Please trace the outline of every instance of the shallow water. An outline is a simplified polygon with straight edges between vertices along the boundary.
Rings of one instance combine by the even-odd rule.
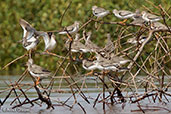
[[[23,105],[23,106],[19,108],[14,109],[10,108],[16,104],[14,103],[11,107],[10,104],[14,99],[16,95],[12,94],[3,106],[0,107],[0,113],[10,114],[15,113],[25,114],[26,113],[49,114],[80,114],[84,113],[82,109],[78,106],[80,105],[75,104],[73,108],[71,109],[65,106],[55,106],[54,110],[50,109],[46,110],[46,104],[43,103],[42,106],[36,105],[35,103],[34,107],[30,107],[30,104],[26,105]],[[98,87],[102,85],[96,83],[95,79],[97,78],[93,77],[92,78],[88,78],[82,81],[80,81],[79,85],[80,85],[86,81],[86,86],[83,87],[82,92],[83,90],[90,103],[91,104],[89,104],[82,99],[79,94],[76,94],[77,100],[84,108],[87,113],[90,114],[100,114],[104,113],[103,110],[102,103],[97,103],[95,108],[93,108],[93,105],[95,100],[97,96],[102,90],[102,88]],[[142,112],[137,110],[139,110],[139,109],[136,102],[135,104],[128,103],[124,104],[114,104],[113,106],[109,105],[109,104],[105,106],[107,114],[126,114],[130,113],[137,114],[141,114]],[[142,107],[142,109],[146,109],[145,113],[150,114],[169,114],[168,110],[164,109],[165,108],[171,110],[171,103],[167,103],[167,104],[156,102],[157,103],[150,102],[147,98],[140,102],[140,104]],[[60,89],[59,86],[60,80],[57,80],[54,86],[55,90],[62,90],[64,93],[53,92],[51,95],[51,99],[53,104],[58,104],[57,101],[64,101],[72,95],[68,86],[65,82],[66,81],[62,81]],[[19,77],[20,76],[0,76],[0,91],[5,90],[3,89],[8,88],[6,83],[10,84],[10,81],[14,83]],[[37,95],[34,89],[35,88],[33,88],[28,91],[27,92],[28,98],[33,99],[37,97]],[[21,83],[25,84],[28,83],[32,83],[32,80],[28,77]],[[8,93],[9,91],[0,94],[0,98],[2,102],[4,98]],[[73,97],[66,103],[71,106],[74,102],[74,98]],[[144,89],[138,89],[138,94],[143,94]],[[123,92],[124,95],[133,94],[130,92]],[[24,100],[24,96],[21,96],[20,99],[22,101]],[[46,81],[42,82],[45,84],[49,82],[47,79]],[[171,97],[168,97],[169,101],[171,101]],[[102,95],[101,95],[99,99],[102,99]],[[106,93],[106,97],[108,95],[107,91]],[[125,105],[124,109],[121,108]],[[20,93],[18,90],[16,92]],[[166,82],[164,83],[167,83],[167,79]],[[168,93],[171,93],[171,89],[170,92]],[[26,88],[28,87],[23,87]]]

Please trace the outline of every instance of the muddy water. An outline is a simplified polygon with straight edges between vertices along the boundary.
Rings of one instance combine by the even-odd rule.
[[[83,110],[78,106],[80,105],[75,104],[73,108],[71,109],[65,106],[55,106],[54,110],[50,109],[46,110],[46,104],[43,103],[41,106],[35,104],[34,107],[30,107],[30,104],[24,106],[19,108],[14,109],[10,108],[19,102],[14,103],[11,107],[10,103],[14,100],[15,96],[16,95],[12,94],[11,95],[4,105],[0,107],[0,113],[11,114],[19,113],[20,114],[32,113],[43,114],[84,114]],[[84,108],[87,113],[90,114],[102,114],[104,113],[102,105],[102,103],[97,102],[96,106],[94,109],[93,106],[94,102],[97,97],[97,96],[102,90],[100,81],[98,80],[94,77],[90,78],[88,78],[80,80],[78,79],[80,83],[79,84],[80,86],[85,83],[87,84],[83,86],[82,92],[83,90],[90,103],[91,104],[89,104],[82,99],[79,94],[76,94],[77,100]],[[164,100],[167,104],[159,102],[156,99],[156,103],[152,103],[152,99],[150,100],[146,98],[143,101],[139,102],[143,110],[144,109],[147,114],[169,114],[169,110],[171,110],[171,103],[168,103],[165,98]],[[106,105],[106,113],[109,114],[139,114],[143,113],[139,110],[138,105],[137,103],[133,104],[129,103],[123,104],[118,104],[120,103],[116,104],[115,103],[112,107],[110,104]],[[57,80],[55,83],[54,88],[54,92],[51,95],[51,97],[53,104],[60,104],[56,102],[59,101],[65,101],[72,95],[68,86],[64,80]],[[12,83],[13,82],[19,78],[19,76],[0,76],[0,91],[4,90],[4,89],[8,88],[6,83],[10,84],[10,79]],[[37,95],[34,89],[34,87],[25,93],[29,96],[31,100],[37,97]],[[32,83],[32,80],[28,77],[26,77],[22,83],[26,84],[27,83]],[[0,94],[0,98],[2,102],[4,98],[8,93],[9,91]],[[66,103],[71,106],[74,102],[74,98],[73,97]],[[138,89],[138,94],[143,94],[144,89]],[[132,94],[131,90],[130,92],[123,92],[124,96],[131,94]],[[50,81],[46,80],[42,83],[46,84]],[[24,100],[24,96],[21,96],[20,99],[22,101]],[[168,100],[171,101],[171,97],[168,97]],[[55,91],[59,91],[59,90],[63,93],[55,92]],[[107,91],[105,96],[109,95]],[[101,95],[99,99],[102,99],[102,95]],[[165,83],[169,83],[167,81],[167,79]],[[170,92],[171,94],[171,90],[169,90]],[[19,91],[16,92],[20,93]]]

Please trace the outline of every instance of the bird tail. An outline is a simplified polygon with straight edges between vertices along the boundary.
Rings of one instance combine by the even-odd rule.
[[[121,68],[117,68],[119,69],[118,72],[121,72],[129,70],[129,68],[125,67],[119,67]]]

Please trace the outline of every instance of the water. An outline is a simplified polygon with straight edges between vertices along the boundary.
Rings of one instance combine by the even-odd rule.
[[[10,114],[15,113],[25,114],[27,113],[48,114],[82,114],[84,113],[82,109],[76,103],[72,109],[66,106],[55,106],[55,110],[49,109],[47,111],[46,106],[48,106],[44,103],[40,106],[35,104],[33,107],[30,107],[30,104],[24,105],[22,107],[14,109],[10,108],[15,105],[16,105],[16,101],[11,107],[10,103],[14,100],[15,96],[15,94],[11,94],[11,95],[6,102],[0,109],[0,113]],[[84,108],[87,114],[100,114],[104,113],[103,111],[103,107],[102,103],[97,102],[96,106],[94,109],[93,106],[94,102],[100,92],[102,92],[101,83],[96,83],[101,81],[98,81],[100,80],[95,81],[96,77],[91,77],[93,78],[82,78],[82,81],[79,81],[79,86],[80,86],[86,82],[86,85],[84,85],[82,90],[90,102],[90,104],[89,104],[82,99],[78,93],[76,94],[77,100]],[[62,82],[59,78],[55,83],[53,91],[51,95],[51,99],[53,104],[60,104],[56,102],[62,101],[66,101],[72,94],[68,85],[64,80],[63,78]],[[133,104],[129,103],[123,104],[124,103],[118,104],[115,104],[112,106],[109,104],[105,106],[107,114],[127,114],[129,113],[138,114],[142,113],[137,106],[137,103]],[[155,103],[151,102],[146,98],[140,102],[141,108],[146,109],[146,113],[153,114],[166,114],[170,113],[165,109],[167,109],[171,110],[171,103],[167,103],[167,104],[157,102]],[[6,83],[10,84],[10,82],[14,83],[19,77],[20,76],[0,76],[1,80],[0,81],[0,90],[1,92],[0,96],[1,102],[9,92],[9,91],[4,92],[1,91],[8,88],[8,87]],[[37,95],[34,88],[32,88],[26,93],[30,99],[31,100],[38,97],[37,96]],[[32,80],[27,76],[22,83],[22,84],[26,84],[31,83],[32,85]],[[71,99],[66,103],[71,106],[74,102],[74,98],[72,96]],[[124,96],[132,94],[132,92],[123,92]],[[143,94],[143,89],[138,89],[138,94]],[[42,83],[47,84],[48,84],[49,80],[47,80]],[[22,101],[24,100],[24,96],[21,96],[20,99]],[[22,87],[24,91],[28,86],[24,87]],[[171,97],[168,97],[169,101],[171,101]],[[19,94],[21,93],[18,89],[17,92]],[[107,93],[106,91],[106,96],[109,95],[108,91]],[[102,99],[102,94],[99,99],[99,100]],[[54,91],[59,91],[60,89],[61,93]],[[111,90],[114,88],[110,88]],[[169,89],[169,93],[171,93]],[[165,102],[167,102],[166,99]],[[124,109],[121,108],[124,107]],[[76,79],[79,80],[81,79]]]

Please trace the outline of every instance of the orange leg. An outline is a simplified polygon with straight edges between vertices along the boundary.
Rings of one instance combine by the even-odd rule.
[[[97,58],[94,56],[92,57],[90,57],[89,60],[95,60]]]
[[[73,40],[71,36],[67,33],[67,36],[70,40],[71,42]]]
[[[74,56],[73,58],[74,62],[76,60],[76,56]]]
[[[93,75],[93,71],[94,72],[92,69],[91,71],[85,74],[85,76]]]
[[[38,77],[36,81],[36,85],[37,85],[41,82],[38,81],[40,81],[40,77]]]
[[[105,75],[109,73],[111,71],[107,70],[104,70],[103,73]]]
[[[125,19],[122,21],[118,23],[122,24],[126,24],[124,23],[129,19]]]
[[[48,51],[47,49],[46,52],[46,53],[50,55],[56,56],[56,54]]]
[[[154,27],[154,23],[152,22],[150,22],[150,27],[153,28]]]
[[[83,57],[83,53],[81,53],[79,57],[79,59],[82,59]]]

